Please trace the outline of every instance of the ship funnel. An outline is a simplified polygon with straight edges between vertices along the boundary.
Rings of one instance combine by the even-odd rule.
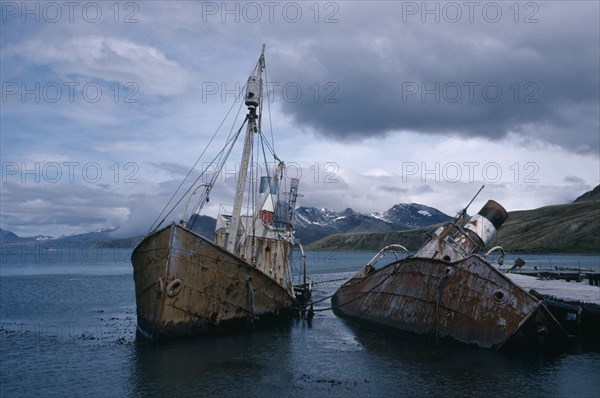
[[[490,199],[478,213],[470,218],[465,225],[461,228],[453,221],[448,223],[436,231],[430,240],[423,245],[415,255],[415,257],[432,258],[448,261],[458,261],[484,248],[486,244],[490,242],[495,235],[498,228],[505,222],[508,217],[507,211],[498,203]]]
[[[258,76],[250,76],[247,83],[246,93],[245,100],[245,104],[250,108],[255,108],[255,109],[259,106],[261,98],[262,90],[262,79]]]
[[[498,228],[505,222],[508,217],[508,213],[500,204],[490,199],[476,215],[472,216],[464,227],[465,231],[473,232],[479,239],[479,246],[483,247],[494,237]]]

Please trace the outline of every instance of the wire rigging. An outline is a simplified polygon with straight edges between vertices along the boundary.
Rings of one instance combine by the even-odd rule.
[[[212,188],[214,186],[217,179],[220,175],[225,163],[229,156],[247,120],[244,121],[244,122],[235,134],[230,144],[226,153],[221,152],[221,156],[222,155],[217,164],[218,165],[207,187],[203,193],[198,200],[197,204],[194,208],[193,213],[199,214],[201,210],[203,205],[208,201],[208,197]],[[195,220],[188,226],[191,230],[195,224]],[[201,174],[192,185],[193,187],[202,176]],[[211,163],[211,166],[214,162],[214,159]]]
[[[195,183],[189,188],[163,218],[157,225],[156,223],[161,217],[170,205],[179,192],[206,152],[214,140],[223,125],[229,116],[236,103],[238,102],[246,86],[245,84],[238,93],[236,99],[231,106],[224,117],[211,137],[207,144],[175,191],[169,199],[150,227],[148,233],[157,230],[170,214],[190,191]],[[241,107],[240,105],[228,137],[229,138],[239,115]]]
[[[160,227],[160,226],[181,202],[193,188],[196,183],[203,177],[207,169],[206,169],[200,173],[200,174],[194,181],[186,191],[182,194],[180,198],[171,208],[164,216],[160,222],[152,231],[154,231]],[[242,125],[242,126],[231,140],[233,145],[237,139],[238,136],[246,122],[246,119]],[[211,163],[212,164],[219,155],[227,148],[229,143],[226,143],[222,150],[218,153]]]
[[[268,82],[269,82],[267,73],[266,62],[264,66],[265,79],[267,90],[267,108],[269,119],[269,125],[271,137],[271,141],[273,144],[273,154],[275,153],[274,146],[274,138],[272,124],[271,114],[271,110],[269,96],[269,91],[268,86],[269,88]],[[272,89],[272,94],[274,97],[274,92]]]

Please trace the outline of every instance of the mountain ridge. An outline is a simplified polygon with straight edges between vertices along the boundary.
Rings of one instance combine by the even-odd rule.
[[[594,189],[587,192],[586,192],[575,199],[573,203],[590,202],[595,202],[600,201],[600,185],[599,185],[594,188]]]
[[[600,253],[600,208],[595,202],[580,202],[568,204],[553,205],[531,210],[509,212],[509,218],[500,228],[496,236],[488,246],[500,245],[507,251],[515,252]],[[395,243],[403,245],[410,251],[416,251],[429,237],[428,233],[436,229],[436,224],[428,227],[403,231],[345,234],[334,234],[307,246],[306,250],[352,250],[377,251],[387,245]]]
[[[308,244],[333,234],[339,233],[360,232],[391,231],[417,228],[422,226],[449,220],[451,217],[431,207],[414,203],[408,204],[397,204],[382,213],[361,213],[349,208],[337,212],[329,209],[310,207],[298,207],[295,212],[295,236],[303,244]],[[10,231],[2,230],[2,244],[35,243],[43,240],[47,243],[59,244],[64,243],[71,245],[77,243],[81,245],[90,245],[102,247],[133,247],[143,239],[142,235],[134,237],[115,239],[109,235],[118,228],[103,228],[92,232],[55,238],[51,237],[20,237]],[[193,231],[209,239],[213,239],[216,220],[212,217],[201,215],[193,215],[188,224]]]
[[[381,213],[377,212],[368,214],[357,212],[349,207],[339,212],[328,209],[302,206],[296,209],[295,216],[295,236],[305,245],[335,233],[372,232],[387,232],[417,228],[450,220],[451,217],[434,208],[424,205],[413,203],[400,203]]]
[[[598,203],[600,199],[600,184],[593,189],[582,194],[571,203],[545,206],[537,209],[515,211],[509,212],[509,218],[500,229],[490,245],[498,244],[508,251],[525,252],[600,253],[600,207]],[[389,244],[397,243],[402,245],[411,251],[416,251],[429,237],[429,233],[435,229],[438,225],[432,225],[427,227],[404,231],[342,234],[332,235],[306,246],[307,250],[358,250],[377,251]]]
[[[347,208],[339,212],[323,208],[299,207],[296,211],[296,236],[309,250],[363,250],[376,251],[387,244],[399,243],[414,251],[428,238],[427,233],[451,217],[431,207],[414,203],[395,205],[382,213],[363,214]],[[500,229],[495,240],[509,251],[563,252],[570,253],[600,253],[600,205],[600,185],[578,197],[571,204],[551,205],[536,209],[509,212],[509,219]],[[92,232],[55,238],[43,235],[21,237],[10,231],[0,228],[0,242],[2,246],[16,244],[57,244],[104,247],[134,247],[143,239],[143,235],[115,240],[111,235],[117,228],[107,227]],[[216,219],[207,216],[197,216],[192,230],[212,240]]]

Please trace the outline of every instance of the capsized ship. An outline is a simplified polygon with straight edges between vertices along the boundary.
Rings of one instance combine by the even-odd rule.
[[[341,286],[332,297],[332,306],[335,314],[344,318],[381,327],[386,330],[409,332],[434,336],[438,339],[452,340],[485,348],[498,349],[506,347],[526,345],[532,346],[554,344],[566,338],[567,334],[545,306],[543,301],[518,286],[477,253],[493,238],[497,230],[508,217],[506,210],[495,201],[489,200],[478,213],[462,224],[458,222],[466,213],[466,208],[453,220],[438,228],[414,256],[392,262],[378,269],[374,266],[385,254],[386,248],[353,277]]]
[[[138,335],[155,340],[182,335],[229,332],[253,327],[256,323],[294,312],[298,304],[295,295],[295,290],[305,302],[310,292],[303,286],[293,286],[290,268],[290,260],[294,239],[293,218],[299,183],[298,178],[285,178],[285,164],[275,154],[273,144],[266,139],[261,130],[264,63],[264,48],[252,74],[248,80],[244,101],[248,111],[239,129],[222,140],[226,143],[206,169],[212,174],[201,174],[169,212],[161,213],[164,217],[132,252],[137,309]],[[222,205],[217,219],[214,241],[201,236],[198,229],[199,214],[215,184],[223,178],[221,171],[239,136],[243,137],[243,148],[232,211]],[[192,197],[197,191],[201,192],[198,202],[188,219],[159,229],[160,225],[175,208],[187,198],[186,213]],[[259,179],[250,163],[253,155],[265,160],[264,170],[275,170]],[[270,165],[266,160],[268,155],[273,160]],[[193,185],[210,179],[205,183]]]

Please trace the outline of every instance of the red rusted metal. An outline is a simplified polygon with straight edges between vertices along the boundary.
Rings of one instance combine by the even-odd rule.
[[[332,298],[333,311],[339,316],[384,327],[388,329],[432,335],[486,348],[498,349],[512,344],[559,340],[566,337],[566,333],[541,301],[514,283],[484,259],[472,253],[484,246],[507,216],[506,212],[498,203],[489,201],[479,214],[471,218],[463,228],[458,228],[454,222],[440,228],[414,257],[394,262],[378,270],[371,266],[365,267],[337,291]]]
[[[132,254],[136,292],[138,331],[142,336],[156,340],[166,337],[226,331],[232,329],[250,328],[255,320],[266,319],[290,310],[294,303],[291,287],[281,283],[275,278],[276,272],[272,278],[259,268],[228,252],[212,242],[176,224],[171,225],[150,235],[139,244]],[[281,244],[264,238],[259,241],[265,245]]]
[[[215,172],[209,182],[194,188],[190,187],[169,211],[163,210],[165,217],[133,251],[132,256],[136,294],[138,329],[141,335],[154,339],[207,332],[221,332],[227,329],[239,330],[286,312],[297,312],[294,292],[300,292],[304,301],[310,293],[310,286],[293,286],[290,267],[291,248],[294,243],[293,217],[299,181],[296,177],[289,179],[290,192],[287,192],[287,200],[280,200],[279,188],[284,179],[285,164],[273,154],[277,163],[273,174],[260,179],[265,182],[257,198],[254,189],[247,189],[247,174],[255,140],[262,140],[264,136],[256,134],[260,127],[262,86],[265,63],[263,50],[246,87],[245,103],[248,107],[248,112],[235,137],[231,136],[220,154],[206,170],[214,168]],[[195,233],[192,219],[199,214],[231,151],[245,124],[246,130],[232,213],[223,209],[217,217],[214,243]],[[199,187],[204,187],[204,193],[187,222],[183,220],[160,230],[158,226],[172,213],[184,197],[191,192],[188,202]],[[253,208],[242,215],[245,200],[252,198]],[[260,141],[266,162],[265,146],[269,148],[273,146]],[[279,219],[275,218],[275,210],[279,210]]]

